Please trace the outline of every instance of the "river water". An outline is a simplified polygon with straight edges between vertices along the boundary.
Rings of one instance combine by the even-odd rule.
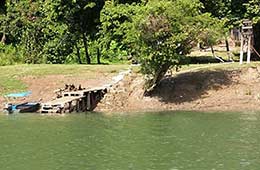
[[[260,166],[260,113],[204,113],[182,112],[165,112],[163,113],[152,113],[128,115],[109,116],[105,116],[101,114],[75,114],[62,117],[42,116],[31,114],[25,114],[6,116],[0,116],[0,169],[3,170],[118,170],[259,170]]]

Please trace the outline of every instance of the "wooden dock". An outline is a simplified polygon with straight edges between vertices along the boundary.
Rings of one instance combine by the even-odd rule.
[[[68,91],[62,92],[61,97],[51,101],[44,103],[42,103],[42,106],[40,110],[40,113],[60,113],[60,114],[64,113],[79,112],[83,112],[90,111],[94,110],[98,103],[104,96],[107,91],[107,87],[101,87],[97,88],[87,89],[82,90],[72,91]]]

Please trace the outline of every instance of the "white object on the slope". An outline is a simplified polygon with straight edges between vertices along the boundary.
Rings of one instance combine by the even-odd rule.
[[[121,72],[116,76],[111,79],[113,80],[112,84],[116,84],[122,80],[123,80],[123,79],[125,76],[126,75],[130,73],[131,73],[131,69],[126,70],[128,71],[123,71]]]
[[[117,76],[112,77],[112,82],[108,84],[103,85],[103,87],[108,89],[109,88],[110,88],[114,85],[118,83],[123,80],[123,79],[125,76],[126,75],[130,73],[131,73],[131,69],[129,67],[129,69],[125,71],[121,71]]]

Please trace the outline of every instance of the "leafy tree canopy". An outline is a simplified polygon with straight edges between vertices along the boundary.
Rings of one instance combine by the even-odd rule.
[[[176,0],[172,1],[168,0],[164,0],[160,1],[150,1],[143,10],[143,14],[136,19],[137,35],[138,50],[140,51],[139,60],[141,63],[141,67],[142,71],[146,76],[147,81],[146,86],[146,90],[148,91],[152,90],[154,86],[156,86],[170,68],[177,67],[181,64],[186,54],[188,54],[198,41],[201,34],[205,29],[210,19],[209,14],[201,14],[200,10],[202,5],[199,1],[189,0]]]

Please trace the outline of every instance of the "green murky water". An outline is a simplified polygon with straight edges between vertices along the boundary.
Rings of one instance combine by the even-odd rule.
[[[249,113],[205,113],[178,112],[174,113],[167,113],[115,116],[106,116],[91,114],[72,115],[63,117],[56,117],[33,115],[28,114],[7,116],[0,116],[0,170],[7,170],[107,170],[258,170],[260,167],[260,113]]]

